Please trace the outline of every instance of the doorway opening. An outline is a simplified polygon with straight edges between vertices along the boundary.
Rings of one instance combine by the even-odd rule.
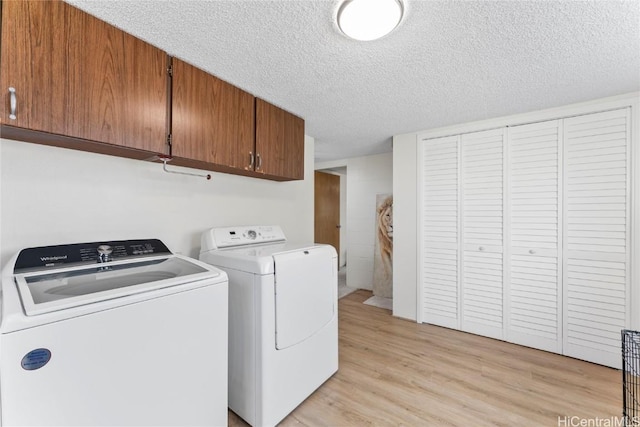
[[[335,168],[316,170],[314,178],[314,219],[314,241],[318,243],[329,244],[335,247],[338,254],[338,298],[353,292],[356,288],[348,288],[346,278],[347,260],[346,233],[346,195],[347,167],[342,166]]]

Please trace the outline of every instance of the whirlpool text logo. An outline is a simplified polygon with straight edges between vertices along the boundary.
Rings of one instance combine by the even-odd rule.
[[[60,256],[44,256],[40,258],[42,262],[48,262],[61,260],[65,260],[67,259],[67,255],[62,255]]]

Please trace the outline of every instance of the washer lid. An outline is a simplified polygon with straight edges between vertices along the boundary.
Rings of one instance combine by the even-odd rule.
[[[182,278],[181,283],[189,276],[187,282],[213,276],[211,271],[185,260],[171,256],[124,263],[114,263],[107,266],[78,267],[71,269],[16,275],[15,278],[26,315],[36,315],[142,292],[177,285],[176,279]]]

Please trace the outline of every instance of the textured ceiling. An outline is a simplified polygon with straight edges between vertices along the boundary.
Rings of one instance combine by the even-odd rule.
[[[393,135],[557,106],[640,90],[640,1],[552,1],[405,1],[406,15],[399,27],[386,38],[370,42],[355,42],[338,33],[334,20],[338,1],[297,0],[259,1],[198,1],[192,0],[154,1],[73,0],[69,2],[114,25],[249,92],[306,119],[306,133],[316,139],[316,162],[391,151],[391,139]]]

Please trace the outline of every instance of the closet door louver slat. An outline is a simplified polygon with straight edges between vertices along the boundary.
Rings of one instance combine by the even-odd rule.
[[[485,131],[461,135],[462,252],[461,317],[461,330],[500,339],[503,335],[503,161],[504,129]]]
[[[559,202],[559,137],[560,121],[553,121],[509,127],[509,193],[510,237],[508,247],[510,255],[507,314],[507,339],[513,342],[555,352],[561,352],[561,290],[559,282],[559,223],[560,219]]]
[[[629,198],[629,109],[624,109],[565,119],[564,127],[566,175],[565,182],[565,198],[564,293],[564,354],[619,368],[621,363],[619,352],[620,330],[629,325],[629,223],[630,219]]]
[[[422,190],[421,249],[422,257],[421,261],[422,299],[422,320],[427,323],[454,328],[458,328],[458,194],[458,137],[454,136],[422,141]]]

